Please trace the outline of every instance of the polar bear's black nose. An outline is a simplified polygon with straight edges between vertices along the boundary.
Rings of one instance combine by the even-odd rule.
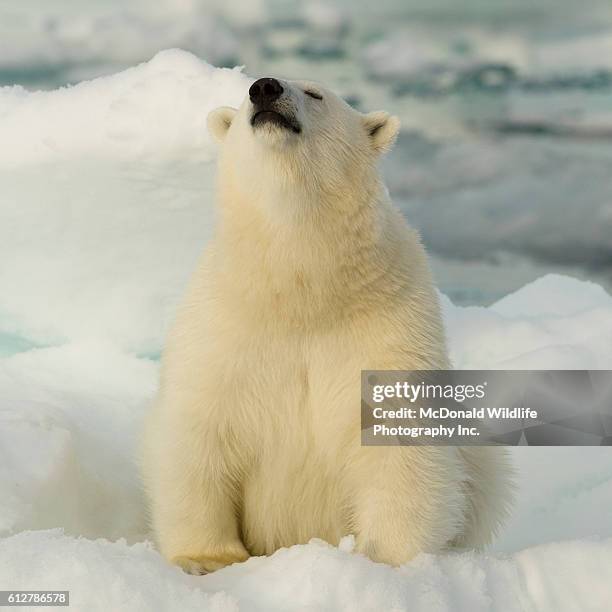
[[[249,96],[253,104],[258,106],[273,102],[279,98],[284,91],[279,81],[273,78],[261,78],[254,82],[249,89]]]

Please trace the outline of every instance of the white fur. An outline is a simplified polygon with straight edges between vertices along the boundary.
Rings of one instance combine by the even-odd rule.
[[[282,82],[285,92],[279,104],[302,125],[300,135],[274,125],[250,126],[252,107],[248,97],[238,110],[223,108],[210,114],[209,129],[222,144],[218,180],[219,228],[200,264],[165,349],[159,395],[149,420],[145,440],[144,472],[157,542],[164,556],[191,572],[200,573],[317,537],[336,544],[343,535],[355,533],[358,550],[379,561],[399,565],[422,551],[439,551],[450,546],[482,546],[490,541],[507,510],[511,488],[506,456],[501,449],[436,447],[361,447],[360,442],[360,373],[362,369],[439,369],[449,367],[437,298],[420,239],[390,203],[377,171],[377,157],[392,144],[400,125],[385,113],[360,114],[332,93],[310,82]],[[315,101],[302,92],[312,88],[324,97]]]

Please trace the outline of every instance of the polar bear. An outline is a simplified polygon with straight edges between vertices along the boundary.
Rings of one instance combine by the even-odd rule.
[[[510,471],[504,451],[494,448],[408,447],[368,447],[360,445],[360,374],[362,369],[440,370],[449,366],[437,296],[420,239],[391,204],[377,168],[377,160],[393,143],[399,128],[398,119],[383,112],[361,114],[317,83],[266,78],[255,81],[239,109],[221,107],[208,116],[208,128],[220,145],[217,230],[198,267],[164,351],[159,395],[147,423],[144,450],[144,475],[156,541],[163,556],[192,574],[202,574],[317,537],[336,545],[347,533],[355,536],[356,550],[377,561],[399,566],[422,551],[435,552],[452,546],[481,547],[489,542],[507,512],[511,492]]]

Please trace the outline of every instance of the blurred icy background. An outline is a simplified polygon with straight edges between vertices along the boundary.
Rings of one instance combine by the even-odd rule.
[[[178,46],[217,66],[244,65],[247,74],[311,78],[324,82],[362,110],[385,109],[400,115],[404,129],[396,149],[385,162],[385,173],[394,198],[422,233],[432,255],[440,288],[459,304],[487,304],[549,271],[564,272],[612,287],[612,5],[609,1],[532,0],[376,0],[296,1],[146,0],[30,0],[23,2],[0,0],[0,85],[20,84],[29,89],[52,88],[114,72],[150,58],[159,50]]]

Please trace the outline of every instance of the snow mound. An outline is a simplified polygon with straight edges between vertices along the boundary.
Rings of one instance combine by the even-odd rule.
[[[350,537],[336,549],[320,542],[282,550],[270,558],[257,558],[203,578],[186,576],[166,564],[151,547],[142,543],[149,535],[138,477],[138,439],[143,417],[155,392],[158,362],[128,354],[123,348],[97,340],[87,343],[74,341],[63,346],[25,350],[0,359],[0,523],[0,588],[70,588],[74,610],[236,610],[424,610],[431,611],[524,610],[605,610],[611,594],[612,532],[612,456],[607,448],[518,448],[513,450],[519,477],[518,502],[511,519],[490,554],[424,555],[396,570],[354,554]],[[548,276],[487,309],[459,308],[445,302],[445,315],[455,362],[479,369],[511,361],[521,368],[534,364],[533,344],[540,345],[541,367],[549,367],[549,359],[560,353],[567,367],[581,368],[585,363],[612,356],[612,298],[591,285],[567,278]],[[601,330],[569,347],[558,321],[587,329],[599,324]],[[558,301],[552,313],[545,298],[549,295]],[[505,326],[510,326],[507,339],[500,338]],[[527,307],[527,297],[535,304],[531,312]]]
[[[211,195],[215,149],[206,129],[207,112],[221,105],[239,105],[251,81],[237,69],[215,69],[187,52],[172,50],[159,53],[150,61],[121,73],[50,92],[28,92],[18,87],[0,89],[0,141],[12,143],[0,151],[0,259],[9,264],[0,266],[0,284],[4,291],[0,306],[0,332],[16,334],[38,344],[54,344],[78,338],[104,338],[141,353],[159,351],[165,323],[171,316],[175,296],[179,294],[210,231],[212,214]]]
[[[392,568],[317,541],[279,551],[269,558],[255,558],[205,577],[188,576],[164,563],[158,554],[145,544],[128,545],[124,542],[94,541],[63,536],[59,531],[23,532],[5,540],[0,550],[0,589],[21,589],[36,588],[70,590],[71,609],[82,611],[146,612],[150,610],[224,612],[243,610],[254,612],[320,610],[362,612],[390,611],[457,612],[519,612],[529,608],[540,612],[587,611],[604,611],[609,602],[612,573],[612,540],[555,544],[536,547],[507,558],[495,558],[484,555],[458,554],[443,556],[422,555],[404,567]]]
[[[520,487],[518,506],[491,554],[424,555],[396,570],[353,554],[349,537],[337,549],[320,542],[297,546],[203,577],[190,577],[167,565],[145,540],[150,537],[138,473],[139,432],[157,387],[159,353],[165,328],[210,231],[213,148],[204,128],[206,113],[217,105],[238,105],[250,81],[237,70],[216,70],[187,53],[174,50],[120,74],[54,92],[28,93],[18,88],[0,89],[0,137],[11,145],[0,152],[0,259],[0,402],[0,589],[70,589],[73,610],[395,610],[607,610],[612,596],[612,456],[607,448],[514,449]],[[601,287],[566,277],[546,276],[487,308],[460,308],[442,298],[451,354],[457,368],[612,368],[612,299]]]
[[[214,155],[214,149],[206,128],[206,118],[209,111],[223,104],[238,105],[244,97],[248,81],[239,68],[229,69],[214,68],[185,51],[171,49],[159,53],[149,61],[119,73],[58,90],[29,92],[19,86],[0,88],[0,133],[3,139],[12,143],[0,151],[0,167],[5,168],[91,156],[95,162],[106,159],[145,162],[190,161],[209,161]]]
[[[601,287],[594,283],[586,282],[577,283],[572,278],[555,274],[549,274],[524,287],[519,291],[505,297],[492,306],[491,310],[501,315],[509,318],[526,317],[536,318],[546,316],[555,317],[572,316],[598,309],[608,310],[612,305],[612,297]]]
[[[238,609],[233,598],[221,593],[207,594],[193,578],[168,565],[146,544],[127,545],[124,541],[89,540],[64,536],[60,530],[48,531],[24,532],[3,541],[0,550],[0,589],[26,589],[25,585],[38,590],[70,590],[70,609],[79,611],[122,612],[193,610],[205,612],[232,612]]]
[[[33,528],[62,527],[67,533],[115,539],[124,536],[131,540],[141,539],[146,532],[143,501],[136,465],[139,433],[143,415],[156,384],[157,364],[145,359],[138,359],[109,346],[100,343],[93,345],[71,345],[31,350],[0,360],[0,490],[4,493],[0,505],[0,535]]]
[[[547,275],[504,298],[489,308],[475,307],[457,308],[447,299],[442,299],[449,335],[450,351],[454,366],[459,369],[612,369],[612,297],[596,284],[557,275]]]

